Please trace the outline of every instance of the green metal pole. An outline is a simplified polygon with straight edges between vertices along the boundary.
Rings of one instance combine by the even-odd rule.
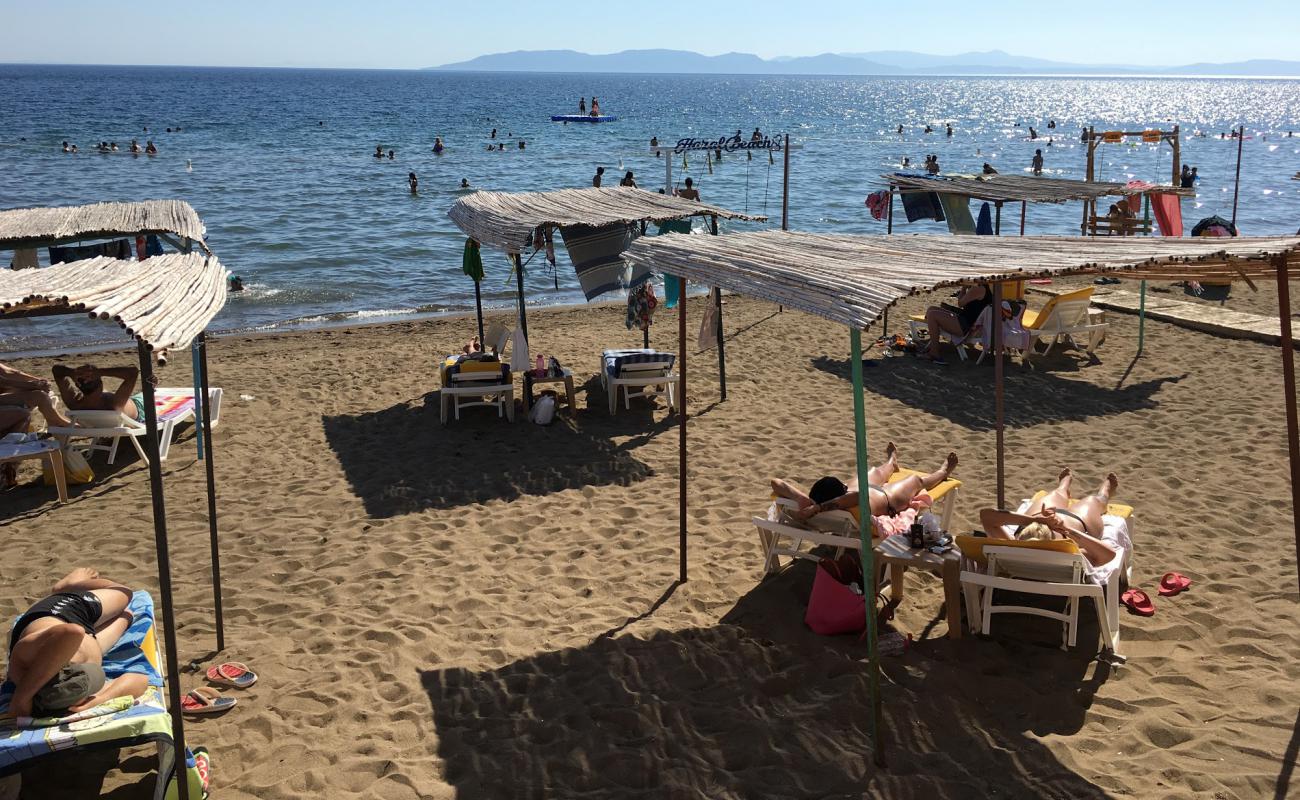
[[[861,490],[869,484],[862,358],[861,331],[853,326],[850,330],[851,346],[851,366],[854,394],[853,403],[855,422],[856,465],[858,486],[860,547],[864,579],[864,597],[866,605],[866,628],[869,653],[869,683],[872,707],[870,730],[876,763],[884,765],[884,750],[881,730],[883,726],[880,691],[877,619],[875,610],[876,586],[876,572],[872,542],[872,528],[874,523],[869,504],[869,492]]]
[[[1145,306],[1147,286],[1147,281],[1143,279],[1140,283],[1139,329],[1139,338],[1137,352],[1140,356],[1143,350],[1144,340],[1145,316]]]

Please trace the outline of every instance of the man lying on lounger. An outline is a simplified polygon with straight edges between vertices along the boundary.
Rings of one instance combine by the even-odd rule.
[[[49,394],[50,382],[0,363],[0,436],[14,431],[25,432],[30,416],[31,409],[38,408],[49,426],[72,426],[71,422],[57,411]]]
[[[130,626],[133,617],[126,609],[132,597],[132,589],[99,576],[96,570],[78,567],[55,584],[50,595],[34,604],[14,625],[10,638],[8,677],[16,686],[8,712],[14,716],[58,716],[79,712],[119,696],[139,697],[148,687],[148,677],[131,672],[106,682],[101,660]]]
[[[133,366],[100,369],[93,365],[84,365],[74,369],[61,365],[54,365],[53,372],[60,396],[70,410],[115,410],[143,423],[145,418],[143,395],[134,393],[139,369]],[[105,377],[120,380],[117,390],[110,392],[105,390],[103,381]]]
[[[909,475],[891,483],[885,483],[898,469],[897,448],[891,441],[886,448],[887,460],[881,465],[868,471],[869,507],[873,516],[895,516],[910,506],[914,498],[946,480],[958,463],[957,454],[949,453],[943,465],[931,474],[924,476]],[[777,496],[793,500],[798,504],[797,518],[808,519],[818,513],[834,510],[848,510],[856,516],[858,512],[859,493],[856,477],[847,484],[832,476],[820,478],[807,492],[783,479],[773,479],[770,485]]]
[[[1118,477],[1112,472],[1107,475],[1094,493],[1072,502],[1070,495],[1072,473],[1068,467],[1059,472],[1057,488],[1034,502],[1022,514],[986,508],[980,511],[981,524],[988,536],[995,539],[1040,540],[1072,540],[1093,567],[1103,566],[1114,560],[1117,550],[1103,538],[1105,529],[1102,519],[1112,495],[1118,487]]]

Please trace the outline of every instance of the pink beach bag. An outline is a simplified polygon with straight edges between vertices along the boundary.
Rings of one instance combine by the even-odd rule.
[[[855,593],[846,585],[840,582],[819,562],[804,621],[818,635],[833,635],[862,632],[866,627],[866,598]]]

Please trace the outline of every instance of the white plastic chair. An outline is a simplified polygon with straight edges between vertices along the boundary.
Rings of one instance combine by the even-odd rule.
[[[108,464],[114,463],[119,444],[123,438],[129,439],[143,462],[148,460],[139,439],[148,433],[145,424],[121,412],[109,410],[68,410],[65,414],[78,425],[71,427],[51,426],[48,432],[66,446],[91,454],[95,451],[106,451]],[[166,461],[176,425],[195,418],[195,409],[192,402],[180,410],[159,415],[157,422],[160,461]],[[215,429],[219,423],[223,391],[220,387],[210,387],[209,392],[210,425]],[[155,402],[166,402],[167,398],[183,397],[193,399],[193,389],[173,388],[159,388],[155,390]]]

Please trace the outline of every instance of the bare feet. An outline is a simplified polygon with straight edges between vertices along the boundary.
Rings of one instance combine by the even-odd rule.
[[[1058,475],[1058,482],[1063,481],[1072,476],[1072,470],[1068,467],[1064,467]]]
[[[947,456],[943,465],[938,471],[943,474],[945,479],[948,477],[958,464],[958,455],[954,452],[950,452]]]
[[[897,456],[898,448],[894,442],[891,441],[887,443],[885,450],[886,456],[886,460],[894,460]]]
[[[1108,499],[1113,496],[1118,487],[1118,480],[1117,476],[1113,471],[1106,475],[1102,485],[1102,494]]]

